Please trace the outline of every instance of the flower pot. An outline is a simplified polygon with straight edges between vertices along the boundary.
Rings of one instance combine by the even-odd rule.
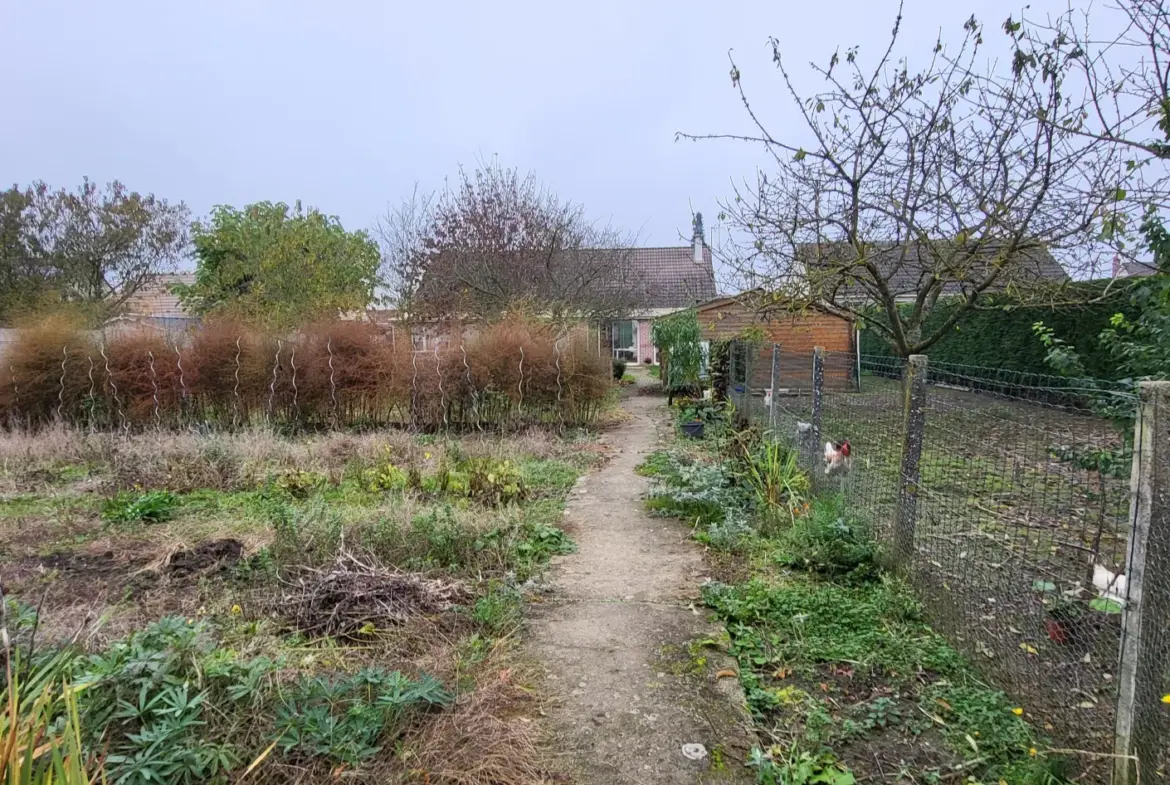
[[[690,438],[698,439],[703,437],[705,424],[701,421],[690,421],[682,424],[681,428],[684,434]]]

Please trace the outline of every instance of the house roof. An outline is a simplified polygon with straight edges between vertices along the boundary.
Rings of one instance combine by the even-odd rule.
[[[637,286],[642,300],[641,306],[647,308],[683,308],[703,303],[716,297],[717,293],[710,248],[704,247],[702,263],[694,261],[694,246],[688,245],[674,247],[636,248],[630,253],[628,275]]]
[[[170,288],[176,284],[192,285],[195,281],[195,273],[155,274],[146,279],[139,288],[124,304],[123,312],[128,315],[156,317],[180,317],[189,315]]]
[[[600,262],[580,261],[584,265],[596,264],[598,270],[605,270],[607,279],[590,285],[607,293],[622,293],[623,306],[646,310],[657,309],[675,309],[689,307],[713,298],[717,293],[710,249],[704,246],[701,263],[694,260],[694,245],[687,246],[614,249],[578,249],[567,251],[556,266],[568,270],[574,266],[565,259],[577,260],[568,254],[584,254],[602,258]],[[438,287],[437,278],[432,277],[429,269],[424,275],[421,288],[424,298],[432,286]],[[603,258],[612,254],[614,259]]]
[[[862,282],[873,277],[860,265],[848,265],[854,253],[852,248],[842,243],[818,246],[806,244],[799,252],[811,283],[839,297],[863,297],[870,295]],[[871,260],[878,268],[896,299],[912,298],[917,295],[925,279],[940,264],[928,257],[928,249],[920,243],[881,243],[871,245]],[[1022,283],[1063,283],[1070,280],[1068,274],[1046,248],[1033,248],[1020,251],[1020,258],[1012,263],[987,290],[1000,291]],[[943,285],[941,295],[961,294],[965,289],[962,277],[975,282],[988,271],[987,265],[976,256],[965,260],[956,258],[947,273],[948,281]],[[989,260],[994,254],[994,248],[986,248],[980,256]]]
[[[1155,275],[1158,269],[1153,264],[1139,261],[1125,261],[1120,264],[1122,277],[1143,277]]]

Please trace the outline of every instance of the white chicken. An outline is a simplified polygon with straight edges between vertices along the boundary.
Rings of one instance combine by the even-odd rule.
[[[1113,601],[1124,606],[1127,596],[1127,580],[1125,574],[1115,574],[1106,567],[1100,564],[1094,564],[1093,571],[1093,584],[1101,598]]]
[[[848,440],[844,440],[839,445],[827,440],[824,449],[825,473],[829,477],[834,474],[847,472],[851,466],[851,448]]]

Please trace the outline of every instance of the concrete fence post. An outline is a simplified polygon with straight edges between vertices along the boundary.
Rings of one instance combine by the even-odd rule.
[[[903,442],[894,525],[892,563],[898,569],[909,568],[913,559],[920,477],[920,463],[924,439],[927,369],[927,355],[911,355],[905,368],[903,382]]]
[[[824,384],[824,351],[823,347],[816,346],[813,351],[812,380],[812,440],[814,445],[820,445],[821,440]]]
[[[1164,697],[1170,690],[1170,631],[1166,628],[1170,613],[1170,381],[1152,381],[1140,383],[1131,474],[1131,498],[1126,570],[1127,596],[1123,616],[1115,731],[1114,785],[1159,781],[1156,772],[1166,761],[1158,761],[1170,745],[1170,696]]]
[[[769,427],[775,435],[778,426],[780,370],[780,347],[779,343],[773,343],[772,350],[770,387],[770,398],[768,412]]]
[[[735,406],[740,406],[736,396],[737,374],[737,368],[736,357],[738,353],[738,349],[739,341],[734,339],[728,343],[728,368],[727,391],[728,397]]]

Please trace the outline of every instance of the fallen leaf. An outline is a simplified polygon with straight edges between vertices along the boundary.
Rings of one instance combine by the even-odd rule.
[[[774,678],[782,680],[787,678],[791,673],[791,669],[787,668],[780,668],[774,672],[773,677]]]
[[[737,672],[731,669],[719,670],[715,675],[715,679],[726,678],[734,678],[738,676]]]
[[[1023,650],[1027,653],[1031,655],[1038,655],[1038,649],[1031,645],[1025,642],[1019,643],[1019,648]]]
[[[1018,716],[1022,716],[1024,713],[1024,709],[1021,707],[1015,707],[1011,709],[1012,713]]]
[[[1161,697],[1161,702],[1165,704],[1170,704],[1170,694],[1165,695]]]

